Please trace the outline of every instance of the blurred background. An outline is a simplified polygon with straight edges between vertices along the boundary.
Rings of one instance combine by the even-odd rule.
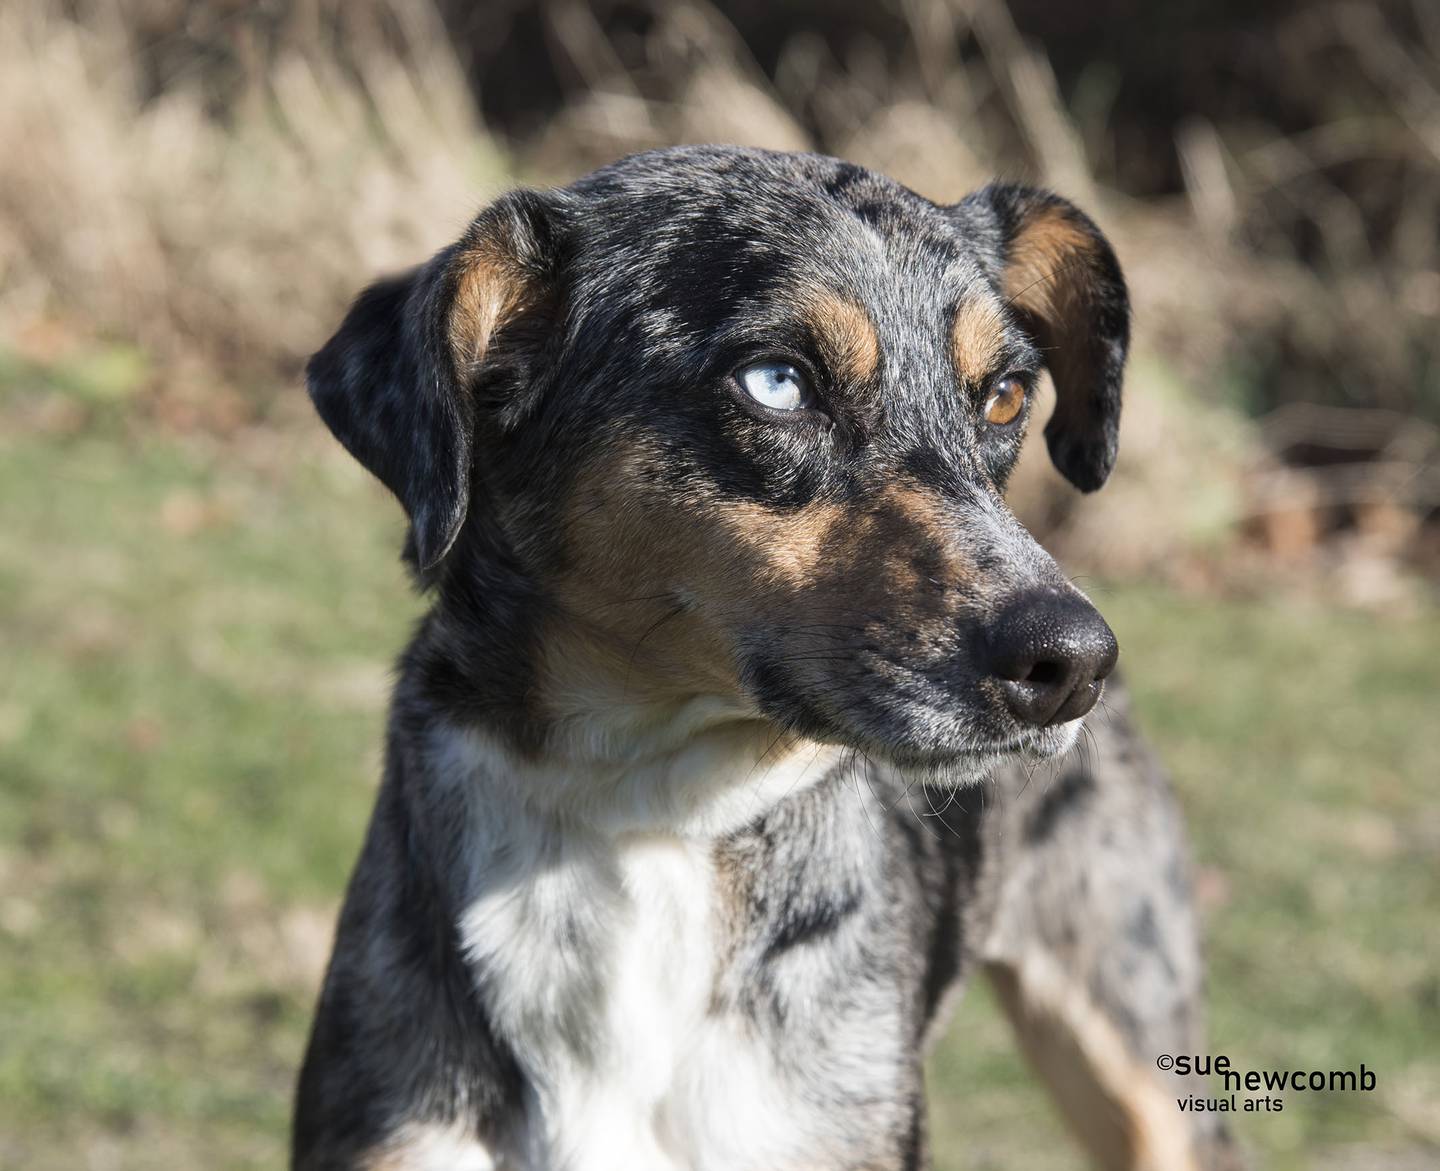
[[[324,434],[299,389],[301,367],[363,283],[447,244],[483,203],[514,183],[562,183],[629,150],[696,140],[824,150],[885,171],[933,199],[950,202],[996,175],[1050,184],[1088,209],[1113,239],[1132,286],[1137,334],[1118,472],[1103,494],[1081,500],[1033,457],[1014,486],[1014,504],[1093,595],[1118,632],[1141,718],[1172,768],[1190,820],[1211,962],[1211,1049],[1243,1068],[1375,1069],[1374,1093],[1286,1095],[1283,1113],[1241,1114],[1235,1124],[1261,1167],[1346,1171],[1440,1167],[1440,808],[1431,795],[1440,757],[1440,7],[1430,1],[1175,0],[786,0],[434,0],[175,1],[9,0],[0,10],[0,802],[0,1166],[23,1168],[280,1167],[292,1084],[340,896],[376,785],[389,666],[418,610],[399,565],[401,511]],[[938,1167],[1075,1169],[1081,1165],[979,986],[971,989],[931,1067]]]

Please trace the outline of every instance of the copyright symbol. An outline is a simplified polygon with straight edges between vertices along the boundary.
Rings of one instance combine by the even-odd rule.
[[[1163,1071],[1169,1071],[1174,1067],[1175,1061],[1174,1057],[1166,1054],[1162,1054],[1157,1057],[1156,1062],[1158,1068]]]

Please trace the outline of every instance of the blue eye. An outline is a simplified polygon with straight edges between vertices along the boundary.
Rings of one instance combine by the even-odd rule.
[[[781,361],[763,361],[741,368],[734,376],[748,395],[758,403],[775,410],[796,411],[809,406],[812,398],[810,386],[804,374],[794,366]]]

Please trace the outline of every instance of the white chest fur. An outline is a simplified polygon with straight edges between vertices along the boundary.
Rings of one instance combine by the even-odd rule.
[[[728,895],[715,871],[709,836],[664,828],[586,830],[535,811],[533,805],[493,790],[471,804],[473,823],[460,864],[469,893],[459,925],[461,943],[495,1027],[516,1055],[532,1093],[522,1130],[496,1166],[561,1171],[665,1171],[682,1168],[782,1168],[811,1158],[798,1097],[774,1071],[765,1042],[745,1020],[712,1011]],[[752,814],[768,788],[778,797],[806,780],[812,754],[750,787],[744,805]]]
[[[465,949],[483,975],[482,992],[528,1076],[534,1095],[526,1133],[517,1142],[519,1166],[594,1171],[611,1168],[638,1171],[705,1166],[713,1153],[738,1154],[737,1144],[771,1159],[794,1128],[793,1110],[779,1093],[769,1093],[767,1062],[758,1041],[745,1041],[742,1028],[710,1014],[717,954],[717,887],[706,846],[652,833],[605,843],[568,839],[536,853],[527,881],[499,881],[470,904],[461,924]]]

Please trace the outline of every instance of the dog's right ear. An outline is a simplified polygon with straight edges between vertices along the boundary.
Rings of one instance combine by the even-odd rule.
[[[435,566],[453,545],[468,511],[476,408],[472,391],[502,331],[523,316],[544,311],[552,299],[563,227],[558,197],[519,190],[479,214],[460,241],[410,273],[376,283],[359,296],[336,333],[307,365],[307,389],[322,419],[350,453],[397,496],[409,515],[416,559],[422,572]]]

